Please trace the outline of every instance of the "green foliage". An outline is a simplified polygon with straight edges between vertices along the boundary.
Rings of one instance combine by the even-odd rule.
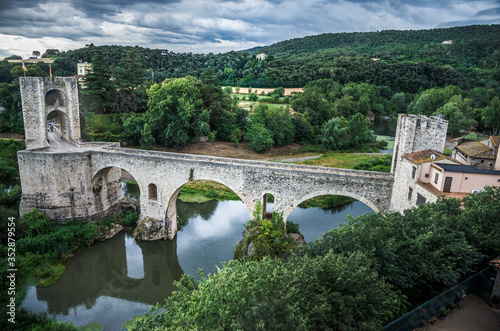
[[[319,138],[322,146],[327,149],[334,150],[342,149],[348,145],[348,127],[343,126],[341,118],[336,117],[329,120],[322,128]]]
[[[343,226],[324,234],[322,238],[311,244],[309,252],[313,257],[331,252],[341,254],[358,251],[365,252],[372,261],[379,274],[387,279],[396,289],[400,289],[403,293],[414,300],[419,296],[431,290],[439,290],[443,287],[454,285],[464,276],[472,272],[482,256],[471,240],[471,229],[467,224],[467,219],[460,207],[460,200],[446,199],[433,204],[426,204],[417,208],[406,210],[404,215],[393,212],[382,214],[367,214],[355,219],[349,218]],[[493,205],[491,200],[488,205]],[[490,222],[498,222],[498,219]]]
[[[56,321],[52,319],[45,313],[33,313],[22,308],[16,311],[16,323],[12,324],[5,319],[1,319],[0,326],[2,330],[9,331],[19,330],[40,331],[50,330],[67,331],[76,331],[80,330],[70,322],[64,322]]]
[[[355,253],[347,257],[331,254],[315,258],[293,256],[286,260],[265,258],[258,262],[240,262],[235,260],[223,264],[223,268],[196,283],[191,276],[184,275],[176,284],[178,288],[163,306],[158,305],[145,314],[136,317],[126,325],[128,330],[142,330],[146,329],[169,330],[187,329],[260,330],[278,329],[309,330],[376,330],[382,327],[378,320],[386,310],[392,311],[393,307],[391,299],[393,295],[388,286],[371,268],[371,261],[362,253]]]
[[[141,132],[143,128],[145,123],[143,115],[137,115],[135,116],[128,116],[123,119],[123,133],[124,137],[127,141],[127,145],[132,146],[139,146],[141,137]]]
[[[18,171],[11,163],[4,159],[0,157],[0,180],[13,179],[18,177],[19,175]]]
[[[272,134],[269,131],[263,124],[259,123],[249,123],[245,137],[246,140],[250,142],[250,148],[255,151],[259,153],[263,153],[269,150],[273,146],[274,142],[272,138]]]
[[[448,122],[448,134],[454,136],[458,136],[461,131],[470,129],[474,121],[464,115],[463,113],[470,114],[470,107],[471,99],[464,99],[458,95],[450,98],[450,101],[438,109],[433,115],[442,115]]]
[[[125,215],[124,225],[127,227],[131,228],[135,228],[139,216],[137,212],[126,212]]]
[[[463,199],[465,209],[463,214],[463,218],[467,225],[471,230],[473,234],[470,240],[486,257],[493,258],[500,254],[500,243],[498,239],[500,236],[499,216],[500,210],[500,187],[485,187],[484,191],[469,196]]]
[[[390,172],[391,168],[392,160],[392,155],[384,155],[386,156],[379,157],[375,157],[366,161],[357,164],[352,168],[358,170],[377,171],[386,172]]]
[[[496,135],[497,134],[500,127],[500,100],[498,96],[497,96],[492,99],[491,104],[484,109],[483,113],[484,119],[484,123],[486,127],[492,129],[494,135]]]
[[[0,184],[0,206],[3,206],[9,208],[13,208],[17,209],[19,205],[22,192],[20,185],[16,185],[9,190],[4,185]]]
[[[139,141],[140,144],[142,149],[150,150],[154,148],[155,139],[154,138],[152,134],[151,129],[148,123],[145,123],[142,130],[141,131],[141,137]]]
[[[202,108],[203,104],[200,91],[196,85],[197,81],[194,77],[188,76],[187,77],[176,79],[169,81],[165,84],[157,84],[152,86],[148,91],[148,111],[146,114],[146,121],[150,126],[156,141],[164,144],[167,146],[182,147],[194,140],[197,141],[200,137],[208,134],[209,130],[209,121],[210,115],[208,111]]]
[[[21,134],[24,133],[24,125],[22,116],[21,101],[20,90],[18,81],[17,80],[13,82],[12,81],[0,83],[0,106],[4,107],[4,111],[0,112],[0,131],[7,131],[16,132]]]
[[[120,141],[124,134],[123,129],[122,116],[115,114],[95,114],[91,112],[86,112],[85,117],[85,135],[89,141],[111,141],[116,142]]]
[[[87,222],[74,220],[66,223],[62,226],[58,226],[53,222],[47,219],[47,217],[36,209],[24,215],[21,225],[26,229],[27,237],[17,240],[17,248],[19,252],[25,254],[28,252],[42,254],[51,253],[54,257],[59,258],[70,253],[76,247],[80,247],[89,244],[98,234],[96,222]]]
[[[248,98],[249,101],[257,101],[258,98],[256,94],[254,93],[249,93]]]
[[[113,110],[115,94],[116,94],[116,87],[111,78],[111,73],[108,66],[105,62],[103,56],[97,55],[92,58],[92,70],[87,72],[84,78],[84,87],[81,93],[82,98],[81,99],[83,105],[86,110],[99,114],[108,113]]]

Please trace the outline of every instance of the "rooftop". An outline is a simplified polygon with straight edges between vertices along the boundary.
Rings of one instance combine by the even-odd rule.
[[[476,158],[480,158],[495,159],[492,148],[478,141],[471,141],[469,142],[463,143],[455,147],[457,149],[464,153],[465,155]]]
[[[416,164],[426,163],[432,161],[436,162],[442,160],[446,160],[451,161],[455,163],[459,163],[458,161],[441,153],[434,150],[422,150],[424,151],[413,152],[415,153],[407,154],[403,155],[403,157]],[[431,159],[431,155],[432,155],[436,156],[434,160]]]
[[[468,165],[450,164],[440,163],[436,163],[434,164],[438,166],[447,172],[462,173],[481,174],[492,175],[496,175],[500,176],[500,171],[496,170],[478,169]]]
[[[490,136],[490,138],[494,146],[498,148],[500,144],[500,136]]]

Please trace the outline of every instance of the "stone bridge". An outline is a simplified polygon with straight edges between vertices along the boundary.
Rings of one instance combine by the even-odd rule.
[[[120,180],[122,169],[128,171],[136,180],[140,189],[141,230],[155,235],[142,235],[142,239],[174,238],[177,230],[176,200],[181,187],[190,181],[202,179],[219,182],[234,191],[241,199],[248,210],[250,217],[258,201],[266,202],[267,193],[275,196],[274,211],[282,212],[285,220],[293,209],[307,199],[322,195],[342,195],[352,197],[365,203],[375,211],[385,211],[389,209],[394,178],[392,174],[384,173],[233,159],[120,148],[116,143],[81,143],[77,86],[75,78],[56,78],[20,77],[20,83],[27,150],[18,152],[22,194],[20,209],[21,215],[37,207],[51,218],[63,222],[71,218],[94,219],[103,217],[118,207],[123,194]],[[51,116],[57,116],[60,124],[60,132],[47,132],[46,121]]]
[[[191,181],[200,179],[216,181],[230,188],[241,198],[249,213],[249,220],[258,200],[265,204],[266,194],[271,194],[275,197],[274,210],[283,214],[285,220],[294,208],[304,201],[320,195],[342,195],[354,198],[366,204],[375,211],[385,211],[389,209],[392,191],[393,175],[386,173],[297,165],[281,163],[244,160],[119,148],[115,146],[104,146],[88,143],[62,152],[52,151],[56,148],[33,151],[22,151],[18,153],[23,191],[21,214],[37,206],[53,219],[90,218],[103,217],[117,205],[122,197],[120,178],[122,168],[130,173],[136,180],[140,189],[140,204],[141,218],[158,221],[166,231],[159,237],[173,238],[177,231],[176,198],[182,186]]]

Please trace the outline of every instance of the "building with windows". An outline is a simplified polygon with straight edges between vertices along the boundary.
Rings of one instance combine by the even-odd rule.
[[[427,202],[436,202],[440,196],[461,198],[485,189],[484,186],[500,186],[500,162],[499,153],[494,156],[494,149],[480,142],[466,142],[456,146],[454,155],[458,155],[457,159],[443,155],[448,122],[442,118],[399,114],[392,165],[394,180],[390,209],[400,212]],[[467,163],[471,154],[476,156],[476,162]],[[472,166],[486,163],[487,168]],[[479,161],[488,159],[488,163]],[[496,141],[494,137],[492,144]]]
[[[81,62],[77,63],[77,75],[73,76],[73,77],[77,78],[79,87],[82,88],[84,87],[84,76],[85,76],[87,72],[92,70],[92,64],[90,63],[84,62]]]
[[[485,186],[495,186],[500,187],[500,170],[479,169],[472,166],[463,164],[457,160],[447,156],[434,150],[425,150],[403,155],[399,165],[399,170],[397,176],[398,185],[406,187],[407,194],[403,198],[393,195],[394,202],[391,201],[392,208],[401,212],[406,209],[428,202],[435,202],[440,197],[449,197],[462,198],[470,194],[476,193],[483,190]]]

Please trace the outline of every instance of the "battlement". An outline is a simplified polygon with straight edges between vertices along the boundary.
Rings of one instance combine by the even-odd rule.
[[[448,125],[448,121],[439,117],[434,116],[428,117],[424,115],[413,115],[399,114],[398,119],[393,156],[392,168],[391,172],[394,173],[398,162],[403,155],[423,150],[432,149],[440,152],[444,151],[445,144]]]

